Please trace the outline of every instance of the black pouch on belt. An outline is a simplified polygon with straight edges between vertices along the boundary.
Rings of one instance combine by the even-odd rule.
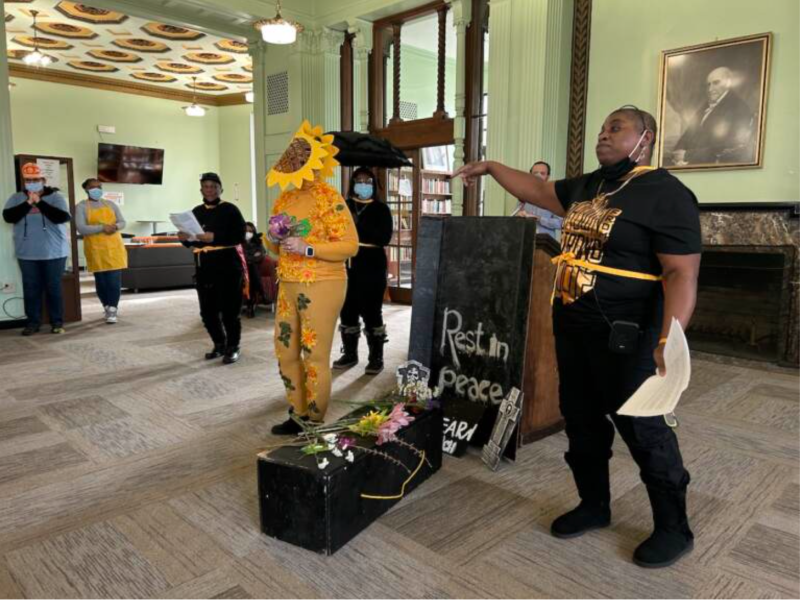
[[[637,323],[624,321],[614,321],[612,324],[609,339],[609,350],[614,353],[621,354],[632,354],[637,351],[641,334],[639,325]]]

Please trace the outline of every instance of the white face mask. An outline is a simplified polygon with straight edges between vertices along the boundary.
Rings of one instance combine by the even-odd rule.
[[[250,241],[253,237],[253,232],[251,232],[247,231],[245,237],[247,241]]]

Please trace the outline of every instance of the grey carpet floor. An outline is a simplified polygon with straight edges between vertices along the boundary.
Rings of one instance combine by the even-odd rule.
[[[272,317],[265,313],[244,322],[243,359],[236,365],[207,364],[201,357],[210,345],[198,317],[193,290],[124,296],[118,325],[104,325],[96,300],[84,298],[85,321],[69,326],[67,335],[21,338],[18,331],[0,331],[0,597],[129,597],[222,598],[275,597],[797,597],[800,593],[800,477],[798,377],[795,373],[695,360],[693,381],[681,408],[680,442],[692,477],[688,507],[696,536],[696,551],[670,570],[643,571],[629,562],[633,548],[649,534],[651,522],[646,494],[630,455],[618,440],[612,462],[613,527],[569,541],[553,539],[547,531],[552,518],[576,503],[576,493],[562,458],[567,442],[561,433],[521,449],[517,464],[489,473],[476,455],[446,460],[441,471],[331,558],[319,556],[259,534],[255,481],[255,455],[276,440],[268,430],[286,411],[271,342]],[[372,379],[363,375],[363,365],[334,378],[334,399],[366,398],[391,386],[393,368],[405,358],[411,310],[405,307],[386,306],[389,335],[386,372]],[[333,404],[333,417],[349,411],[345,404]]]

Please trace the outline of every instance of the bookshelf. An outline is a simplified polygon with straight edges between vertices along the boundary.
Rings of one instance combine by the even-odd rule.
[[[420,210],[422,215],[452,215],[452,204],[451,173],[438,171],[434,171],[422,169],[421,172]]]
[[[386,169],[386,201],[391,211],[393,222],[393,235],[387,248],[389,293],[392,300],[410,303],[413,280],[413,255],[417,208],[415,198],[417,175],[415,167],[406,167],[397,169]],[[411,159],[416,163],[415,156]]]
[[[386,201],[393,217],[393,235],[387,250],[389,280],[388,284],[389,294],[393,302],[410,303],[413,289],[417,229],[423,216],[450,216],[452,212],[452,195],[451,178],[453,167],[453,146],[449,145],[404,150],[413,166],[385,170],[383,174],[386,193]]]

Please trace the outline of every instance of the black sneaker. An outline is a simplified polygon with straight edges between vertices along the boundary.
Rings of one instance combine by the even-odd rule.
[[[591,530],[610,526],[610,510],[608,506],[593,506],[581,503],[578,507],[560,516],[554,520],[551,526],[551,534],[555,537],[563,539],[578,537]]]
[[[63,326],[64,325],[59,324],[57,325],[53,325],[51,328],[51,333],[54,334],[63,334],[67,332]]]
[[[682,557],[693,550],[693,535],[679,532],[662,530],[655,530],[651,536],[636,548],[633,557],[633,562],[637,565],[644,568],[661,568],[670,566],[676,562]]]
[[[31,326],[29,325],[24,328],[21,333],[22,336],[29,336],[34,335],[34,334],[39,332],[40,328],[40,326]]]
[[[276,425],[271,428],[271,433],[274,435],[296,435],[302,432],[302,427],[290,416],[288,419],[282,423]],[[301,420],[308,421],[308,416],[300,417]]]

